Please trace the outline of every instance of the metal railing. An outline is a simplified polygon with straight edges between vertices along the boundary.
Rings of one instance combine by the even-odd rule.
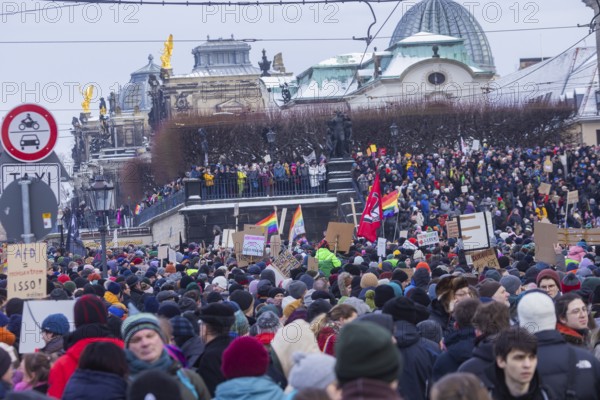
[[[327,192],[327,182],[325,174],[320,175],[306,176],[291,176],[280,179],[274,178],[266,178],[260,177],[255,179],[251,178],[237,179],[239,178],[217,178],[212,181],[200,180],[200,197],[202,201],[213,200],[242,198],[288,196],[316,194],[322,194]]]
[[[185,202],[185,190],[179,190],[179,191],[164,198],[148,207],[143,209],[138,215],[134,215],[133,220],[133,226],[138,226],[143,223],[159,215],[172,209]]]

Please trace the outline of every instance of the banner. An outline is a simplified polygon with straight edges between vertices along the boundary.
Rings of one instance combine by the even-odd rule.
[[[377,230],[381,227],[382,209],[380,182],[379,174],[377,174],[370,193],[366,202],[365,208],[362,214],[357,233],[357,237],[363,237],[371,242],[375,242],[377,238]]]

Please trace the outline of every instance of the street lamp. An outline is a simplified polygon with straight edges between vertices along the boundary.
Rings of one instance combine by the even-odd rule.
[[[397,143],[398,131],[398,127],[396,123],[394,122],[390,127],[390,134],[392,138],[394,149],[394,158],[396,157],[397,153]]]
[[[271,161],[274,162],[273,157],[274,150],[273,152],[274,145],[276,138],[276,133],[271,129],[273,128],[269,128],[269,130],[266,134],[267,141],[269,145],[270,153],[270,155],[272,159]]]
[[[114,186],[106,182],[103,176],[100,175],[95,177],[94,182],[88,190],[91,200],[91,207],[96,213],[100,213],[102,220],[101,225],[97,228],[101,236],[102,258],[102,276],[105,280],[107,277],[106,248],[106,235],[108,227],[105,223],[106,217],[106,212],[110,210],[113,203]]]

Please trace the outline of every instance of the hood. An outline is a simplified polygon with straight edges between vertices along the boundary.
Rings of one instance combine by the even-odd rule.
[[[404,348],[409,347],[413,345],[418,342],[421,338],[416,326],[406,321],[396,321],[394,325],[395,329],[394,337],[396,338],[398,348]]]
[[[488,362],[493,363],[495,359],[494,354],[493,347],[493,343],[492,339],[486,338],[475,347],[473,348],[472,353],[473,357],[475,357]]]
[[[216,389],[215,396],[216,399],[225,400],[240,400],[263,399],[278,399],[283,398],[284,394],[280,387],[272,380],[266,376],[262,376],[260,377],[246,377],[238,378],[226,381],[218,385]]]
[[[475,338],[475,332],[474,328],[466,328],[450,332],[444,340],[449,354],[456,360],[461,363],[469,359],[473,351]]]
[[[292,354],[297,351],[308,353],[319,353],[320,351],[316,341],[314,333],[310,330],[310,325],[305,320],[296,320],[278,330],[271,343],[271,347],[279,359],[284,374],[287,378],[293,365]]]
[[[124,348],[124,343],[122,340],[114,338],[96,337],[98,338],[88,338],[82,339],[78,341],[74,344],[66,351],[65,355],[73,360],[77,364],[82,353],[85,348],[88,344],[96,342],[111,342],[115,344],[121,348]]]

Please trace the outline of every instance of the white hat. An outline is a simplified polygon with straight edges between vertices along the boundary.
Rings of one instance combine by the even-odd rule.
[[[526,329],[531,333],[556,329],[556,320],[555,307],[551,298],[545,293],[538,291],[533,291],[524,295],[518,303],[517,309],[520,326]]]
[[[223,276],[218,276],[214,278],[212,282],[213,285],[217,285],[224,290],[227,289],[227,281],[225,277]]]
[[[426,258],[421,250],[417,250],[414,252],[413,259],[416,260],[423,260]]]

